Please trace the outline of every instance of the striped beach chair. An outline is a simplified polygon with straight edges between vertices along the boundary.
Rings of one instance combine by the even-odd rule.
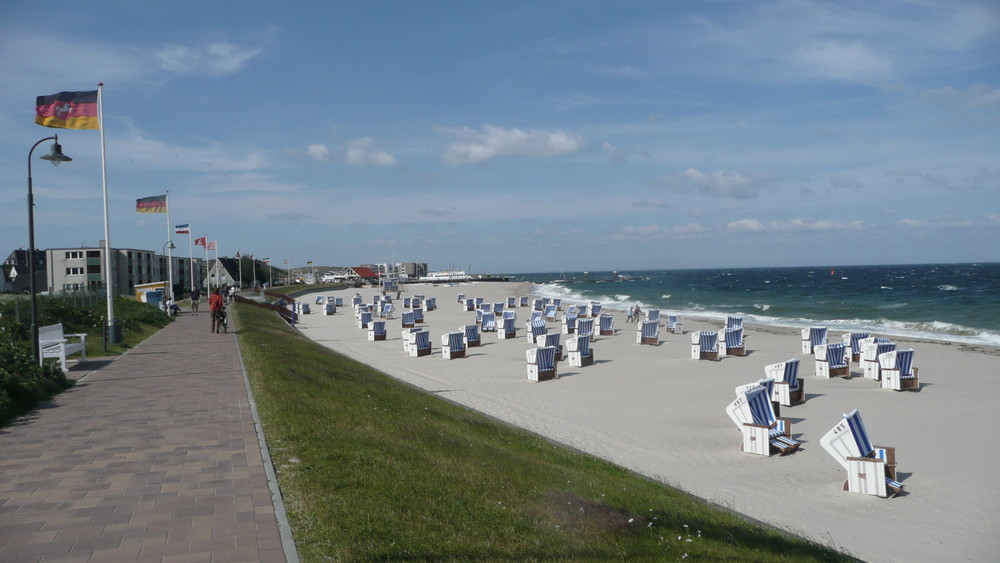
[[[791,438],[791,422],[786,419],[776,417],[772,407],[771,400],[767,390],[764,386],[758,385],[745,392],[746,402],[745,409],[749,410],[750,421],[743,423],[741,429],[743,436],[742,451],[751,454],[769,456],[774,452],[785,456],[799,448],[799,442]]]
[[[815,347],[815,368],[817,376],[826,378],[837,377],[850,377],[849,365],[846,353],[846,346],[841,342],[837,343],[823,344]]]
[[[424,307],[425,311],[431,311],[436,309],[436,297],[431,297],[424,300]]]
[[[918,368],[912,366],[915,352],[912,348],[906,350],[893,350],[878,356],[881,373],[881,388],[900,391],[907,390],[919,391]]]
[[[646,320],[655,321],[659,324],[660,318],[660,309],[647,309],[645,312]]]
[[[484,302],[484,297],[475,297],[474,300],[475,308],[479,309],[480,308],[481,308]]]
[[[577,319],[576,326],[576,334],[579,336],[586,336],[592,343],[594,339],[594,320],[591,318],[585,318],[581,317]]]
[[[475,324],[470,324],[459,327],[459,331],[463,334],[465,346],[467,348],[477,347],[481,346],[481,336],[479,330],[479,325]]]
[[[512,296],[508,296],[506,299],[506,308],[508,309],[512,309],[517,307],[517,298]]]
[[[411,332],[417,332],[427,330],[421,327],[419,328],[406,328],[402,329],[401,333],[401,337],[403,349],[405,353],[409,354],[411,341],[409,336]]]
[[[704,359],[707,360],[719,360],[718,343],[718,333],[714,331],[696,331],[691,333],[691,358],[698,360]]]
[[[465,333],[458,331],[445,334],[441,336],[442,351],[442,355],[444,359],[466,358]]]
[[[871,337],[871,334],[867,332],[850,332],[842,334],[842,340],[844,343],[851,361],[859,365],[861,357],[861,342],[863,339]]]
[[[576,314],[571,312],[567,311],[563,318],[562,325],[562,333],[569,335],[575,334],[576,330],[576,326],[578,318]]]
[[[551,304],[555,305],[557,310],[562,310],[561,305],[561,298],[554,298],[551,300]]]
[[[878,356],[896,349],[896,344],[891,342],[888,338],[880,337],[872,337],[861,340],[861,361],[862,373],[865,378],[875,380],[881,380],[881,368],[878,360]]]
[[[667,330],[675,334],[683,334],[682,328],[683,324],[680,318],[675,314],[668,314],[667,321]]]
[[[357,319],[357,327],[363,329],[367,329],[372,320],[372,313],[369,311],[363,311],[358,314]]]
[[[528,307],[530,298],[529,296],[519,296],[518,306],[521,307]]]
[[[352,297],[352,307],[356,307],[362,304],[362,298],[358,295],[356,295]]]
[[[432,350],[431,349],[430,335],[428,331],[425,330],[411,331],[408,336],[409,340],[409,353],[411,357],[420,357],[430,355]]]
[[[526,351],[527,365],[527,380],[536,382],[554,379],[557,377],[556,362],[555,357],[556,351],[555,347],[547,346],[530,348]]]
[[[584,367],[592,365],[594,361],[593,349],[592,349],[589,338],[582,336],[575,336],[567,339],[568,362],[571,367]]]
[[[369,324],[368,333],[368,341],[382,341],[386,340],[385,320],[374,320]]]
[[[550,346],[556,348],[555,359],[557,361],[562,361],[563,357],[563,348],[560,342],[561,337],[561,333],[547,333],[539,337],[537,343],[539,347],[546,347]]]
[[[602,304],[597,302],[591,302],[589,306],[589,312],[591,317],[594,318],[598,317],[602,311]]]
[[[790,359],[785,361],[767,365],[764,369],[765,377],[775,379],[771,398],[782,406],[791,406],[805,402],[804,387],[804,381],[798,378],[799,359]]]
[[[848,473],[848,477],[843,486],[843,490],[883,497],[897,496],[904,487],[896,478],[895,451],[893,447],[877,446],[872,444],[859,412],[856,408],[851,413],[843,415],[843,419],[820,439],[820,444]]]
[[[419,307],[412,309],[413,316],[415,324],[420,324],[424,323],[424,310]]]
[[[659,340],[658,332],[659,326],[658,321],[654,320],[644,320],[637,325],[636,342],[640,344],[653,345],[659,345]]]
[[[736,397],[740,397],[755,387],[760,386],[764,387],[768,397],[771,399],[772,406],[775,416],[780,416],[780,405],[774,398],[774,390],[776,381],[772,378],[763,378],[758,381],[737,386],[734,390]]]
[[[558,310],[556,305],[550,303],[550,304],[545,305],[543,315],[545,320],[549,322],[555,322],[557,319],[557,312]]]
[[[494,302],[493,305],[493,311],[498,317],[501,316],[504,311],[505,307],[505,302]]]
[[[743,334],[743,327],[727,328],[718,333],[719,345],[718,344],[720,358],[727,355],[736,356],[746,356],[746,351],[745,342]]]
[[[726,328],[743,328],[743,323],[744,317],[741,315],[727,315]]]
[[[543,319],[535,317],[528,320],[525,327],[526,337],[530,343],[534,344],[540,336],[545,334],[547,332],[547,328]]]
[[[806,329],[801,329],[801,346],[802,354],[806,354],[813,355],[815,347],[827,343],[827,331],[826,327],[811,327]]]
[[[533,301],[532,309],[536,311],[542,311],[544,308],[545,300],[541,298],[534,298]]]
[[[490,312],[484,312],[480,324],[482,332],[496,332],[497,328],[496,317],[496,313]]]
[[[463,305],[465,304],[466,296],[464,293],[459,293],[457,297],[457,301],[458,303]]]
[[[598,331],[600,336],[610,336],[614,334],[614,322],[613,315],[604,313],[598,319]]]
[[[411,310],[402,312],[400,317],[401,323],[401,328],[413,328],[415,325],[415,319],[414,312]]]
[[[387,319],[391,319],[394,308],[393,304],[390,302],[385,302],[381,308],[380,313],[380,318]]]
[[[405,297],[403,300],[403,308],[409,309],[412,308],[412,304],[413,298],[411,297]]]
[[[507,339],[511,339],[516,337],[516,318],[506,316],[506,314],[510,312],[505,312],[505,316],[502,318],[497,331],[498,339],[502,340]]]
[[[475,300],[472,298],[467,298],[464,302],[464,310],[467,311],[474,311],[475,309]]]
[[[327,301],[323,306],[323,315],[333,315],[336,313],[337,305],[332,301]]]

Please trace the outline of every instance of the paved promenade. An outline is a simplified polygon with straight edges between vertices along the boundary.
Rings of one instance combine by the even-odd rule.
[[[296,561],[294,547],[286,553],[279,530],[284,510],[273,502],[234,334],[211,334],[207,312],[196,317],[185,313],[169,326],[118,359],[107,363],[95,362],[72,367],[69,375],[79,383],[54,401],[0,431],[0,561]],[[282,524],[287,545],[291,545],[287,525]]]

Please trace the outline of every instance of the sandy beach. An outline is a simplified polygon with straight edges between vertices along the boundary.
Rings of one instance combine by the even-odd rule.
[[[1000,492],[993,482],[1000,456],[1000,425],[994,419],[1000,390],[1000,357],[996,351],[940,342],[895,340],[903,347],[914,347],[922,391],[900,392],[880,389],[877,382],[863,378],[855,363],[850,379],[815,377],[812,357],[801,354],[798,329],[746,325],[748,356],[711,361],[690,359],[690,330],[719,329],[722,323],[685,319],[683,335],[668,334],[661,326],[659,346],[636,344],[634,324],[626,324],[626,313],[615,311],[615,334],[594,339],[595,365],[575,369],[560,361],[557,380],[536,383],[526,380],[524,322],[531,308],[518,308],[517,339],[501,340],[493,333],[484,334],[481,348],[471,348],[465,359],[445,360],[440,353],[440,335],[475,321],[475,314],[458,306],[457,294],[500,302],[508,296],[530,295],[530,284],[496,282],[450,286],[404,285],[404,296],[418,294],[437,298],[438,309],[424,314],[434,353],[426,357],[411,357],[403,352],[398,308],[387,324],[387,341],[368,342],[366,331],[356,327],[353,310],[348,306],[327,317],[313,304],[311,314],[302,316],[298,327],[308,338],[378,369],[391,376],[501,420],[594,455],[756,519],[870,561],[1000,561]],[[738,385],[761,379],[765,365],[794,358],[800,359],[807,400],[804,404],[782,408],[781,415],[792,420],[792,435],[803,444],[793,455],[764,457],[740,452],[741,434],[724,412]],[[819,438],[854,408],[859,408],[874,444],[896,447],[897,477],[905,486],[905,494],[889,499],[842,491],[847,472],[819,445]],[[310,293],[299,298],[311,305],[316,295],[344,297],[348,304],[354,289]],[[358,291],[368,303],[377,290],[368,288]],[[549,332],[558,332],[562,323],[548,323]],[[840,332],[831,332],[831,341],[839,341]]]

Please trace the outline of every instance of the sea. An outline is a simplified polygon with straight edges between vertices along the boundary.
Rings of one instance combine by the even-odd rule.
[[[605,307],[625,310],[634,305],[692,318],[723,319],[730,314],[743,314],[747,322],[788,327],[825,326],[832,330],[864,330],[880,335],[927,339],[1000,347],[1000,263],[906,265],[799,267],[526,273],[510,275],[511,280],[533,282],[535,296],[559,298],[571,303],[600,302]]]

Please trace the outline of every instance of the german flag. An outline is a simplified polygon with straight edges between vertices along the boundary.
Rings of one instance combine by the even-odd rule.
[[[160,195],[137,199],[136,207],[136,211],[142,213],[167,213],[167,195]]]
[[[73,92],[62,92],[48,96],[38,96],[36,100],[36,123],[43,126],[56,128],[79,129],[99,129],[98,110],[97,105],[98,91]]]

